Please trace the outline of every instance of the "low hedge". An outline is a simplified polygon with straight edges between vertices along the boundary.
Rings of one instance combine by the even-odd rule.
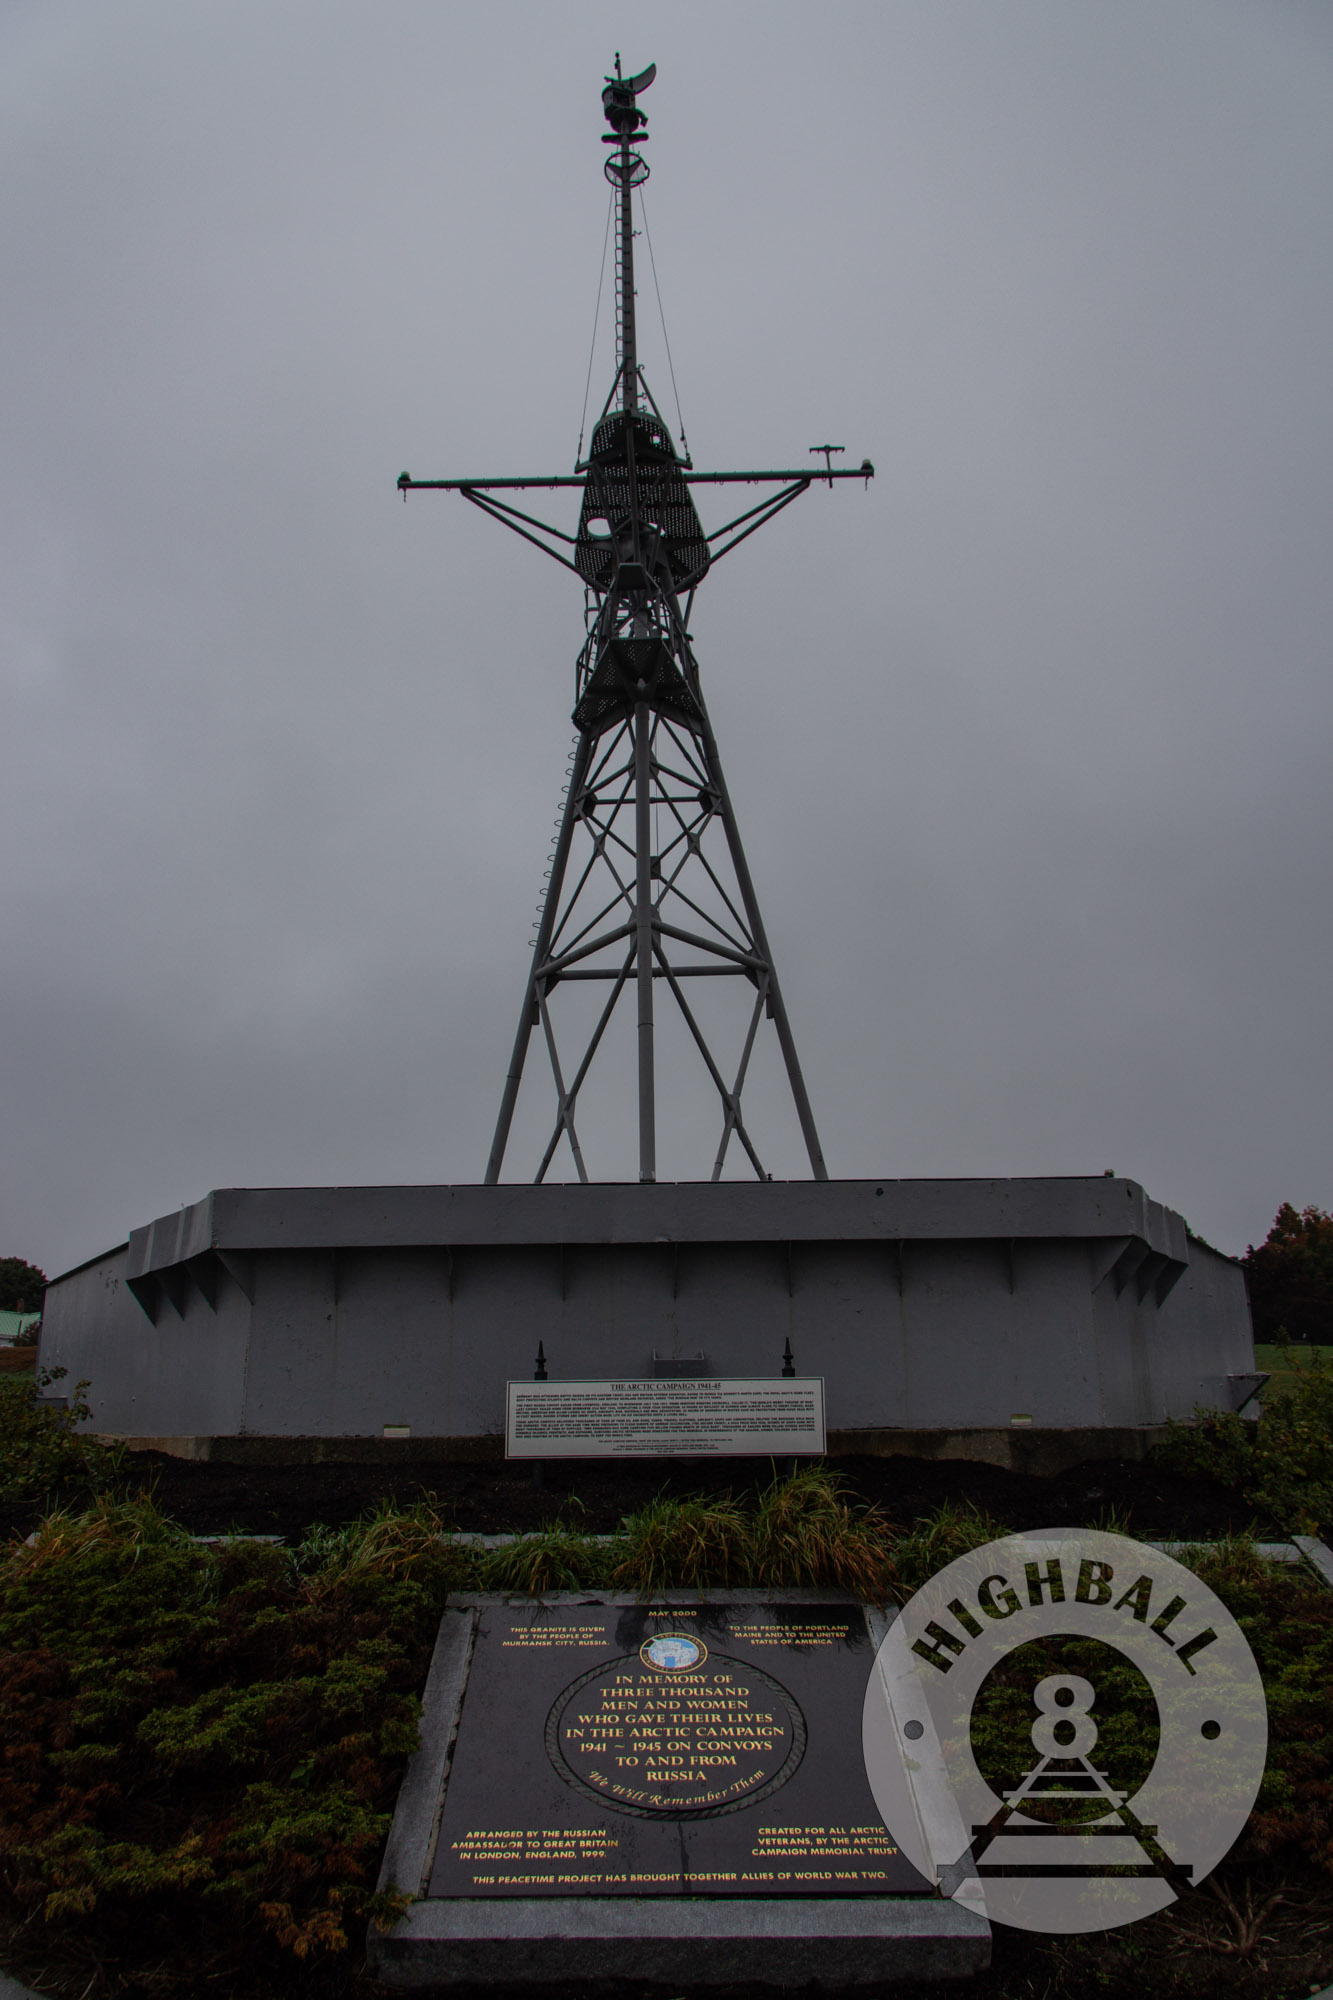
[[[494,1549],[454,1538],[435,1504],[380,1510],[350,1528],[315,1530],[298,1549],[246,1538],[200,1544],[143,1497],[123,1496],[124,1461],[80,1434],[81,1394],[61,1411],[6,1392],[0,1490],[67,1494],[34,1534],[0,1554],[0,1960],[72,2000],[117,1995],[169,2000],[205,1985],[233,2000],[349,1996],[364,1986],[364,1932],[403,1905],[374,1886],[403,1763],[416,1741],[418,1702],[443,1604],[458,1589],[514,1590],[831,1585],[868,1599],[904,1598],[953,1557],[1005,1531],[972,1507],[946,1507],[904,1530],[854,1504],[827,1470],[811,1467],[746,1502],[725,1496],[657,1500],[600,1540],[566,1518]],[[1204,1993],[1213,1961],[1258,1974],[1274,1908],[1333,1906],[1333,1594],[1305,1571],[1266,1564],[1243,1539],[1186,1557],[1239,1619],[1263,1672],[1271,1715],[1269,1768],[1245,1837],[1208,1886],[1157,1920],[1155,1993]],[[1317,1416],[1327,1379],[1312,1371],[1292,1404],[1274,1398],[1257,1428],[1237,1418],[1174,1433],[1165,1449],[1183,1469],[1229,1475],[1295,1526],[1320,1517]],[[1097,1942],[1027,1943],[1020,1968],[1002,1939],[986,1991],[996,1995],[1137,1992],[1147,1926]],[[1025,1731],[1030,1717],[1000,1705],[988,1722],[999,1757],[1005,1730]]]
[[[1319,1534],[1333,1530],[1333,1365],[1322,1352],[1286,1348],[1281,1386],[1263,1393],[1259,1418],[1198,1408],[1191,1423],[1171,1422],[1166,1439],[1154,1449],[1154,1460],[1167,1469],[1195,1477],[1208,1477],[1241,1492],[1248,1503],[1281,1523],[1289,1533]]]

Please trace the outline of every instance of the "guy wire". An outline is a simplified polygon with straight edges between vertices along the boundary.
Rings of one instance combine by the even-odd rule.
[[[658,305],[678,421],[682,451],[688,461],[689,454],[684,424],[661,297],[642,187],[638,191],[640,208]]]
[[[587,374],[576,464],[582,462],[584,434],[600,312],[600,304],[603,290],[610,230],[616,192],[613,187],[609,200],[594,318],[593,330]]]

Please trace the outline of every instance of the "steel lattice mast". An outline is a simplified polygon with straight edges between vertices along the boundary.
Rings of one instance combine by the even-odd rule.
[[[857,471],[831,468],[832,445],[811,448],[825,459],[821,471],[699,472],[679,452],[639,367],[635,307],[633,193],[649,176],[639,148],[649,135],[637,98],[654,81],[655,67],[623,79],[618,59],[602,95],[612,150],[604,164],[617,202],[617,371],[587,452],[570,477],[421,481],[402,473],[398,489],[452,489],[553,556],[584,582],[588,631],[576,670],[575,750],[485,1182],[499,1181],[533,1030],[542,1030],[555,1090],[556,1119],[534,1178],[543,1181],[564,1136],[580,1180],[590,1179],[576,1124],[579,1096],[618,1005],[633,995],[637,1018],[639,1180],[657,1179],[654,983],[660,982],[679,1010],[720,1100],[722,1124],[711,1177],[720,1179],[733,1136],[761,1180],[768,1177],[742,1115],[741,1096],[762,1020],[772,1020],[813,1174],[822,1181],[827,1173],[790,1026],[702,693],[688,628],[695,591],[710,567],[815,482],[874,476],[868,460]],[[735,1064],[724,1071],[686,994],[686,982],[713,976],[746,981],[754,992]],[[605,983],[608,995],[571,1068],[558,1043],[552,999],[558,986]],[[700,525],[690,488],[746,483],[776,489],[710,534]],[[497,496],[506,491],[568,488],[583,492],[577,531],[571,536]]]

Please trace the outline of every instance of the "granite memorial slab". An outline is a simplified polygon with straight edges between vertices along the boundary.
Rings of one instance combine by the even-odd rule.
[[[860,1718],[873,1652],[858,1604],[776,1604],[490,1606],[482,1612],[430,1883],[431,1895],[807,1893],[865,1894],[928,1889],[879,1821],[862,1761]]]
[[[986,1922],[945,1899],[913,1867],[877,1813],[863,1763],[861,1717],[876,1649],[866,1608],[830,1592],[734,1593],[714,1599],[674,1591],[650,1602],[586,1592],[539,1601],[474,1597],[447,1610],[428,1686],[421,1747],[403,1788],[380,1881],[418,1898],[392,1932],[371,1939],[370,1961],[381,1980],[403,1986],[608,1977],[600,1946],[614,1940],[616,1977],[795,1984],[805,1977],[851,1984],[893,1977],[958,1977],[989,1962]]]

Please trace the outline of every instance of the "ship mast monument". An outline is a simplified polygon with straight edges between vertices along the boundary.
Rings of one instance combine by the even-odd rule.
[[[602,93],[615,242],[616,368],[607,400],[569,475],[398,481],[404,499],[423,486],[451,490],[564,565],[583,586],[586,625],[573,683],[574,752],[484,1184],[220,1189],[155,1219],[47,1287],[40,1361],[87,1382],[94,1429],[195,1456],[274,1457],[409,1450],[435,1458],[738,1454],[820,1450],[819,1441],[775,1443],[775,1408],[826,1407],[831,1453],[920,1452],[1040,1469],[1143,1452],[1164,1418],[1242,1406],[1257,1382],[1242,1272],[1131,1180],[1101,1173],[1060,1179],[830,1180],[712,728],[690,632],[695,596],[711,567],[813,486],[873,475],[834,464],[841,447],[816,445],[803,469],[698,472],[654,401],[640,363],[635,291],[636,193],[646,179],[644,97],[655,71],[624,77],[618,62]],[[780,1053],[813,1178],[773,1181],[744,1106],[753,1055],[771,1033]],[[718,1130],[689,1180],[659,1179],[659,1084],[678,1100],[701,1083],[717,1104]],[[535,1035],[544,1049],[555,1106],[517,1185],[500,1177],[528,1126],[514,1117]],[[589,1076],[596,1065],[599,1106],[637,1101],[638,1178],[604,1172]],[[539,515],[543,491],[578,492],[573,533]],[[725,520],[706,532],[694,504],[700,488]],[[697,1054],[701,1068],[679,1069],[667,1033]],[[535,1445],[526,1405],[545,1411]]]
[[[856,471],[831,465],[839,446],[812,447],[823,466],[787,471],[698,471],[671,434],[640,366],[635,287],[635,193],[648,178],[646,116],[638,101],[654,80],[655,66],[624,78],[619,57],[602,94],[615,218],[616,367],[586,455],[568,476],[423,480],[400,475],[401,494],[426,488],[457,492],[566,566],[584,585],[587,632],[576,668],[573,759],[485,1179],[499,1182],[530,1044],[540,1030],[554,1086],[555,1117],[533,1178],[542,1182],[565,1139],[579,1181],[591,1178],[576,1119],[580,1094],[618,1008],[634,1007],[637,1033],[638,1180],[653,1183],[658,1172],[656,995],[664,992],[679,1011],[718,1098],[721,1122],[710,1178],[720,1180],[733,1138],[760,1180],[770,1178],[744,1115],[742,1096],[761,1023],[772,1021],[814,1179],[828,1175],[792,1032],[710,721],[689,629],[695,594],[713,564],[816,484],[874,476],[868,459]],[[748,1006],[729,1062],[715,1047],[690,996],[692,982],[721,976],[746,985]],[[560,487],[581,493],[577,530],[572,536],[514,503],[513,493]],[[702,528],[692,488],[762,488],[761,498],[709,532]],[[554,995],[586,982],[606,997],[569,1046]]]

